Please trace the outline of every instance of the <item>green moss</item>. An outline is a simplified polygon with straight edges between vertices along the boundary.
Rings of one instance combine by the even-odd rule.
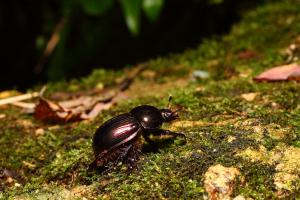
[[[270,2],[249,13],[236,25],[229,34],[223,37],[204,40],[197,48],[178,55],[172,55],[147,62],[149,75],[145,74],[137,78],[127,93],[129,97],[110,109],[102,112],[94,121],[82,122],[56,126],[41,123],[11,108],[5,110],[6,120],[0,120],[0,144],[2,149],[0,153],[0,166],[8,169],[17,170],[25,179],[25,183],[20,187],[4,183],[6,192],[0,193],[0,198],[11,198],[18,197],[26,199],[57,198],[68,199],[94,198],[105,199],[144,199],[148,198],[161,199],[201,199],[206,192],[203,183],[204,175],[209,167],[218,164],[225,166],[238,168],[244,178],[235,186],[233,196],[241,195],[257,199],[276,199],[280,193],[287,198],[299,195],[294,188],[298,188],[299,179],[295,179],[291,188],[287,191],[281,191],[274,183],[279,162],[266,161],[270,155],[279,151],[282,144],[291,149],[298,151],[300,131],[299,120],[300,114],[298,102],[300,85],[295,82],[263,83],[253,82],[252,77],[268,68],[285,63],[286,56],[281,52],[290,45],[300,32],[299,17],[300,6],[295,1],[289,0],[282,2]],[[121,164],[113,171],[108,174],[94,174],[88,177],[85,170],[94,159],[91,146],[91,139],[94,132],[99,125],[114,116],[123,113],[140,104],[149,104],[162,108],[167,105],[169,95],[173,96],[172,107],[183,107],[180,112],[181,120],[173,125],[164,125],[164,128],[184,132],[187,137],[187,145],[180,145],[178,141],[162,143],[162,148],[157,152],[147,152],[142,154],[138,170],[127,176],[125,166]],[[114,86],[124,74],[126,70],[114,72],[101,69],[86,78],[68,82],[50,83],[46,94],[62,91],[73,92],[99,89],[103,86]],[[193,80],[192,71],[200,69],[209,72],[210,78],[202,80]],[[241,155],[249,149],[259,154],[254,161]],[[246,51],[253,51],[255,56],[243,58],[239,54]],[[298,178],[297,170],[288,169],[288,174]],[[255,98],[247,99],[244,94],[255,93]],[[38,127],[44,130],[42,134],[35,134]],[[289,157],[288,163],[293,163]],[[138,85],[141,89],[137,93]],[[5,123],[10,120],[14,123]]]
[[[273,166],[265,165],[258,163],[248,163],[243,163],[242,171],[242,175],[243,173],[245,177],[245,182],[247,183],[247,187],[244,187],[236,188],[236,194],[241,194],[245,196],[246,197],[250,197],[256,199],[276,199],[276,196],[274,192],[275,188],[274,184],[273,183],[273,175],[275,171],[274,167]]]

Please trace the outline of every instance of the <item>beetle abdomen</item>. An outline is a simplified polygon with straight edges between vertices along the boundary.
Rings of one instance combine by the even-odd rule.
[[[127,113],[120,115],[113,118],[106,122],[101,126],[99,127],[94,136],[93,141],[93,146],[96,157],[99,154],[104,151],[109,151],[129,141],[130,141],[137,136],[140,130],[141,130],[140,125],[136,119],[131,114]]]

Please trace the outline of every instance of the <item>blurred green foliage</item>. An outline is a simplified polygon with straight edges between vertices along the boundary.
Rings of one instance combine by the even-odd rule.
[[[46,5],[47,9],[44,12],[42,19],[44,25],[43,30],[36,38],[36,48],[39,54],[42,58],[40,69],[36,69],[36,71],[45,72],[46,80],[59,80],[69,78],[71,73],[74,76],[81,76],[88,72],[87,67],[91,69],[97,66],[91,66],[101,53],[100,49],[107,48],[107,42],[112,34],[114,38],[122,36],[127,27],[133,38],[137,38],[141,31],[141,23],[143,27],[158,22],[160,15],[163,11],[164,6],[172,5],[166,0],[64,0],[55,3],[58,3],[51,8],[50,3]],[[192,5],[218,5],[226,2],[223,0],[192,0],[185,3]],[[47,50],[47,48],[54,34],[58,35],[58,42],[55,44],[52,52],[48,53],[48,57],[43,60],[43,55]],[[55,32],[56,28],[61,21],[64,21],[63,27],[58,31]],[[125,40],[129,38],[125,36]],[[121,26],[124,22],[124,27]]]
[[[46,74],[48,80],[55,80],[64,78],[65,74],[68,74],[68,71],[72,71],[74,66],[85,66],[89,59],[97,53],[96,48],[100,46],[107,38],[110,33],[114,13],[119,7],[123,12],[123,18],[132,36],[138,36],[140,31],[141,15],[143,11],[146,18],[152,23],[157,20],[164,4],[164,0],[63,0],[60,4],[60,11],[61,19],[66,21],[62,29],[57,33],[59,36],[59,41],[53,53],[51,53]],[[55,28],[59,22],[51,16],[51,11],[45,14],[45,33],[44,33],[36,39],[36,46],[41,55],[46,47],[49,35]],[[80,43],[80,45],[76,45],[75,43]],[[81,74],[80,70],[77,74]]]
[[[79,0],[79,2],[82,6],[85,12],[86,13],[92,15],[100,15],[102,14],[112,7],[113,3],[114,3],[113,0],[100,0],[102,1],[96,0]]]
[[[121,3],[124,12],[127,25],[127,26],[132,33],[136,35],[139,31],[140,18],[142,2],[141,0],[124,0],[119,2]]]
[[[71,0],[64,0],[62,8],[65,15],[70,15],[78,6],[83,10],[85,14],[92,16],[97,16],[105,14],[107,12],[117,3],[121,4],[123,10],[124,18],[126,22],[128,28],[132,34],[136,35],[139,33],[140,25],[141,12],[144,11],[146,16],[149,21],[153,22],[158,19],[160,13],[164,4],[164,0],[75,0],[77,1]]]

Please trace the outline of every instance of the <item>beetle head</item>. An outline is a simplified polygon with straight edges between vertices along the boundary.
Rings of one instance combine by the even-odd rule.
[[[173,111],[169,109],[161,109],[160,111],[163,118],[165,122],[169,122],[179,118],[178,114],[177,113],[178,110],[174,111]]]

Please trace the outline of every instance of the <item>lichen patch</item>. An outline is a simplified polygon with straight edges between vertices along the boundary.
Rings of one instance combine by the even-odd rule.
[[[280,148],[282,152],[282,157],[279,161],[279,163],[275,166],[276,172],[274,178],[274,183],[278,192],[278,193],[283,194],[285,190],[290,192],[297,191],[300,189],[300,161],[299,163],[300,157],[300,148],[296,147],[292,147],[282,146]]]
[[[231,199],[231,196],[233,192],[233,188],[238,178],[241,174],[239,170],[237,168],[231,167],[225,167],[219,164],[218,165],[212,166],[210,167],[204,175],[204,186],[206,191],[208,195],[208,198],[212,200],[227,200]]]

